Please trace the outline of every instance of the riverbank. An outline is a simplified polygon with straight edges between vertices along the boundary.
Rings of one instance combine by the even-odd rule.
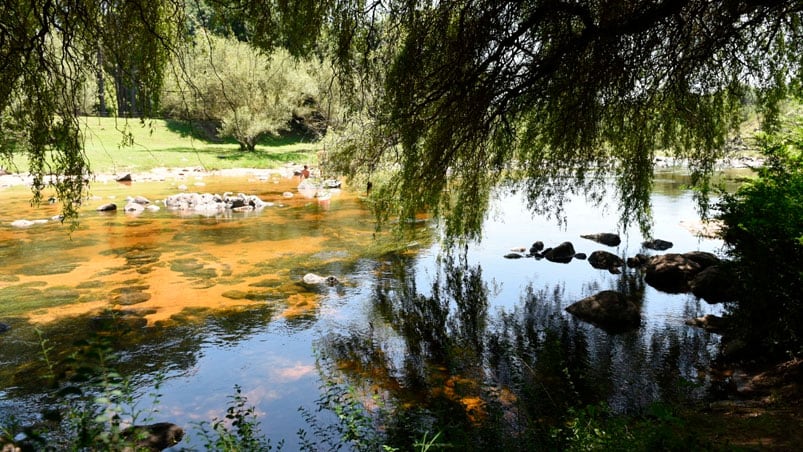
[[[711,444],[714,450],[761,450],[784,451],[798,450],[803,441],[803,360],[798,358],[762,368],[747,369],[735,366],[727,366],[720,370],[723,384],[721,396],[716,400],[704,405],[686,408],[679,413],[689,434],[704,444]]]
[[[276,168],[232,168],[209,170],[199,167],[179,167],[175,168],[159,167],[138,172],[105,173],[93,174],[88,178],[90,186],[94,183],[104,183],[116,181],[133,182],[150,182],[197,177],[201,178],[209,176],[242,177],[253,177],[259,179],[268,179],[273,176],[286,177],[296,176],[305,165],[293,163],[288,163]],[[33,182],[33,176],[19,173],[10,173],[2,171],[0,175],[0,187],[7,187],[23,185],[31,186]],[[317,169],[313,167],[313,175]]]

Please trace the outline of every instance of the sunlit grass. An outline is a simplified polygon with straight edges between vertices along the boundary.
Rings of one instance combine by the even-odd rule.
[[[84,138],[84,149],[92,172],[96,174],[120,174],[128,172],[145,172],[157,167],[176,168],[201,168],[208,170],[239,168],[277,168],[287,163],[316,164],[317,144],[296,136],[264,137],[253,152],[241,151],[238,144],[231,140],[223,140],[214,136],[214,130],[202,129],[190,123],[171,120],[153,119],[142,121],[138,119],[120,118],[82,117],[81,122]],[[11,170],[15,172],[28,173],[27,155],[20,154],[15,156]]]

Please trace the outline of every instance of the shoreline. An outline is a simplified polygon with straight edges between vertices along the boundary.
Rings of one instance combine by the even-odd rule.
[[[192,176],[206,177],[211,176],[234,177],[244,177],[248,176],[267,179],[272,176],[293,177],[303,168],[302,164],[289,163],[277,168],[253,168],[245,167],[209,170],[198,167],[189,167],[175,168],[159,167],[139,172],[133,171],[118,173],[102,173],[92,174],[88,176],[89,183],[103,183],[117,181],[129,177],[131,182],[145,182],[164,181],[170,179],[180,179]],[[33,185],[33,176],[17,173],[9,173],[0,170],[0,188],[5,188],[23,185],[29,186]]]

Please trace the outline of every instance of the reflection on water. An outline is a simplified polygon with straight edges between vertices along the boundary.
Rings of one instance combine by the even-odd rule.
[[[49,218],[57,213],[56,206],[29,207],[25,188],[3,188],[8,207],[0,217],[0,321],[13,327],[0,337],[0,416],[25,403],[30,413],[50,400],[49,382],[74,372],[66,358],[100,336],[118,354],[120,372],[133,377],[136,394],[147,395],[161,374],[160,420],[179,423],[191,431],[184,444],[197,445],[189,424],[222,416],[235,384],[258,409],[266,435],[293,443],[297,429],[309,427],[310,420],[296,410],[318,406],[333,387],[351,387],[393,444],[409,444],[409,433],[438,425],[479,445],[516,444],[542,446],[551,423],[560,422],[569,407],[603,401],[622,412],[636,412],[653,400],[703,395],[706,367],[718,338],[685,325],[683,320],[720,310],[689,295],[667,295],[644,285],[635,271],[616,276],[576,259],[567,264],[502,258],[512,247],[527,247],[538,239],[551,246],[570,239],[579,253],[605,249],[626,257],[642,251],[640,234],[629,229],[616,249],[579,238],[580,234],[617,231],[616,213],[589,207],[578,200],[568,206],[568,225],[531,217],[515,194],[500,196],[480,243],[446,253],[431,243],[426,226],[405,238],[375,233],[373,219],[359,195],[343,190],[324,202],[298,195],[293,178],[206,177],[197,192],[245,192],[275,204],[260,211],[213,216],[181,215],[164,209],[137,215],[95,212],[96,205],[140,195],[156,201],[176,192],[181,180],[130,184],[97,184],[83,209],[79,228],[68,236],[66,226],[51,222],[22,229],[8,226],[19,218]],[[653,200],[654,236],[676,243],[672,251],[717,250],[719,241],[694,237],[681,222],[697,218],[692,199],[676,176],[660,178]],[[564,313],[566,305],[600,290],[619,288],[643,299],[641,329],[613,336]],[[305,273],[337,276],[343,283],[335,287],[305,285],[300,280]],[[41,357],[41,341],[33,329],[38,328],[51,348],[51,367]]]

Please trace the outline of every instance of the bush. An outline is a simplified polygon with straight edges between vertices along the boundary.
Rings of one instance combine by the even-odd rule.
[[[731,328],[727,338],[733,350],[738,350],[751,359],[778,360],[801,354],[803,350],[803,306],[800,295],[803,291],[803,157],[803,130],[799,130],[796,137],[783,139],[771,136],[761,136],[759,140],[767,163],[758,171],[758,178],[747,183],[734,194],[724,196],[718,206],[718,218],[724,223],[722,237],[736,268],[736,279],[742,290],[739,300],[726,306]]]

